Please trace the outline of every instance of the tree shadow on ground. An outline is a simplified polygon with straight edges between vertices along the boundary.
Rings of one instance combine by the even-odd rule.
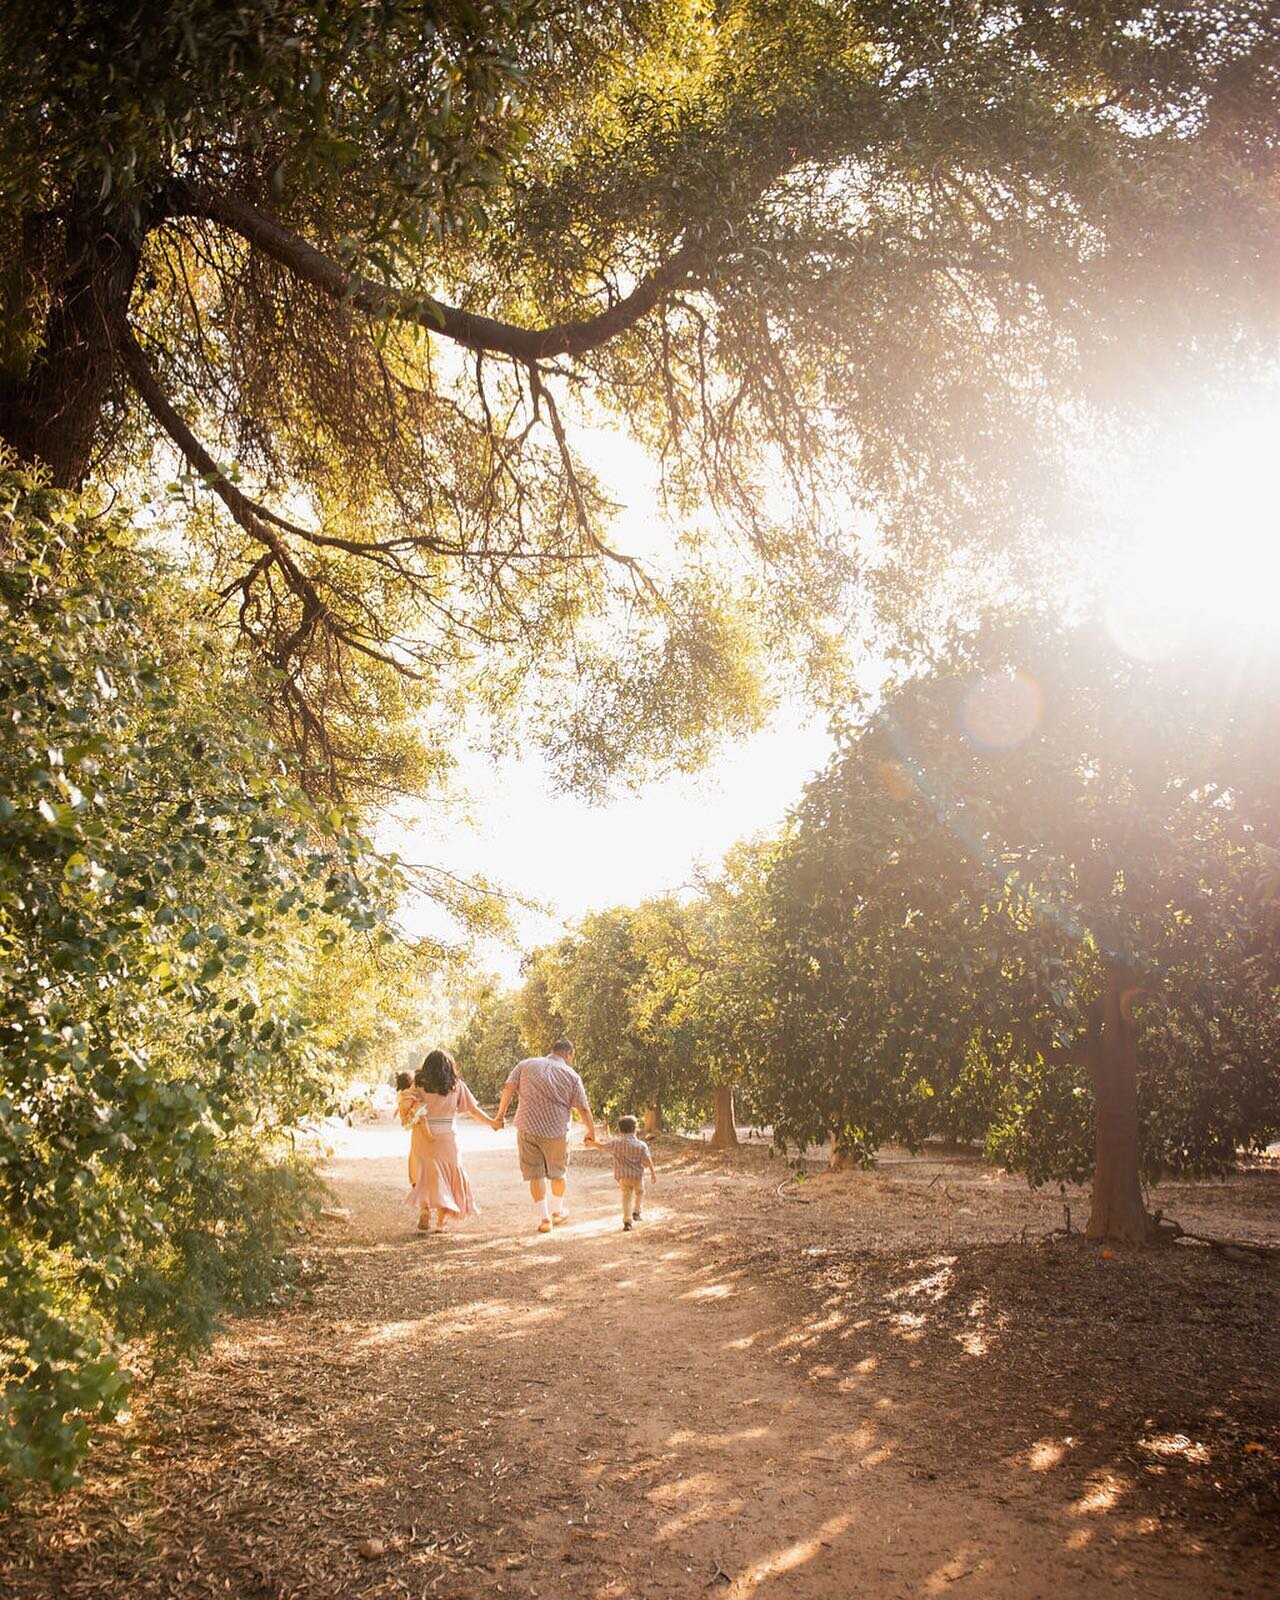
[[[1184,1530],[1190,1539],[1280,1547],[1280,1398],[1275,1379],[1280,1348],[1280,1273],[1272,1266],[1233,1262],[1203,1248],[1181,1246],[1152,1251],[1103,1251],[1077,1236],[1039,1245],[1012,1243],[919,1254],[861,1252],[836,1244],[793,1249],[770,1242],[746,1253],[731,1239],[732,1273],[778,1282],[789,1316],[771,1335],[771,1349],[815,1379],[898,1415],[913,1473],[930,1479],[964,1461],[1004,1463],[1012,1485],[1030,1476],[1083,1510],[1118,1508],[1152,1528]]]
[[[393,1596],[632,1600],[639,1596],[935,1596],[972,1600],[1091,1595],[1112,1582],[1170,1597],[1202,1592],[1203,1564],[1168,1565],[1214,1538],[1226,1570],[1248,1577],[1275,1536],[1275,1275],[1189,1249],[1105,1258],[1082,1242],[874,1252],[796,1231],[802,1211],[745,1182],[727,1188],[691,1174],[677,1213],[660,1203],[640,1234],[620,1234],[607,1184],[583,1185],[573,1226],[543,1239],[507,1218],[440,1239],[419,1237],[391,1198],[324,1237],[325,1278],[287,1310],[238,1322],[197,1370],[147,1399],[130,1462],[121,1438],[96,1463],[89,1486],[43,1520],[35,1503],[0,1527],[0,1586],[24,1600],[126,1594],[133,1600],[236,1594],[246,1600],[389,1600]]]

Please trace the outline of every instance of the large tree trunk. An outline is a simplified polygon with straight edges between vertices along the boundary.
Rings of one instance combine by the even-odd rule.
[[[828,1166],[828,1170],[833,1172],[847,1170],[853,1165],[853,1160],[847,1147],[842,1143],[839,1131],[832,1131],[832,1147]]]
[[[35,270],[48,273],[52,279],[49,307],[38,347],[26,372],[0,380],[0,437],[24,462],[43,465],[56,487],[77,488],[90,470],[106,410],[120,379],[115,334],[126,313],[140,262],[143,224],[130,217],[111,218],[97,207],[88,207],[69,220],[59,246],[46,252]]]
[[[665,1121],[661,1105],[656,1102],[646,1107],[644,1115],[643,1132],[648,1136],[665,1130]]]
[[[1137,1033],[1130,1007],[1141,987],[1134,972],[1120,964],[1111,964],[1107,970],[1100,1028],[1090,1056],[1095,1095],[1095,1168],[1087,1237],[1137,1245],[1149,1242],[1152,1224],[1142,1195],[1139,1158],[1139,1125],[1137,1091]]]
[[[712,1148],[732,1148],[739,1144],[737,1133],[734,1106],[734,1091],[731,1083],[716,1085],[714,1105],[714,1123],[711,1144]]]

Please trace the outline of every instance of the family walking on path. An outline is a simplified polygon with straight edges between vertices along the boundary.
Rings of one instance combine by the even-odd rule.
[[[625,1230],[641,1217],[641,1195],[645,1170],[655,1182],[656,1172],[647,1145],[636,1137],[636,1120],[628,1116],[619,1120],[620,1137],[600,1142],[583,1081],[573,1068],[574,1046],[569,1039],[558,1039],[547,1056],[523,1059],[513,1068],[503,1088],[495,1117],[487,1116],[458,1074],[454,1060],[445,1050],[432,1050],[411,1080],[407,1073],[397,1077],[397,1108],[401,1123],[411,1130],[408,1203],[419,1210],[418,1230],[431,1233],[433,1212],[438,1233],[451,1217],[465,1218],[479,1214],[467,1175],[459,1158],[455,1134],[455,1116],[461,1111],[500,1131],[513,1098],[517,1099],[515,1122],[519,1166],[538,1214],[538,1232],[548,1233],[569,1219],[565,1199],[569,1157],[568,1134],[573,1111],[579,1111],[586,1127],[585,1145],[612,1151],[615,1181],[619,1182]]]

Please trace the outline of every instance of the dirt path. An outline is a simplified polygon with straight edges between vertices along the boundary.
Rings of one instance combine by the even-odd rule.
[[[16,1596],[289,1596],[498,1595],[603,1600],[694,1595],[1028,1600],[1122,1594],[1161,1598],[1265,1594],[1276,1557],[1239,1541],[1227,1548],[1128,1511],[1108,1472],[1053,1473],[1074,1442],[967,1434],[964,1389],[935,1392],[927,1362],[899,1339],[900,1361],[882,1363],[880,1327],[846,1319],[838,1361],[826,1358],[823,1315],[799,1316],[772,1275],[745,1268],[763,1238],[784,1242],[790,1217],[769,1183],[703,1170],[665,1173],[639,1226],[624,1235],[601,1157],[578,1158],[570,1178],[571,1224],[541,1237],[516,1171],[511,1135],[467,1130],[464,1155],[485,1214],[450,1237],[418,1237],[403,1206],[403,1134],[383,1123],[351,1130],[325,1171],[351,1221],[328,1224],[310,1303],[239,1323],[174,1394],[173,1411],[148,1418],[141,1464],[107,1456],[58,1524],[25,1528],[25,1553],[7,1569]],[[981,1317],[972,1326],[968,1386],[983,1386]]]

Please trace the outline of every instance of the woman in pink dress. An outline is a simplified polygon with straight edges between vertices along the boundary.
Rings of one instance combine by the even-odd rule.
[[[419,1230],[431,1232],[431,1212],[435,1211],[437,1231],[443,1231],[450,1216],[465,1218],[478,1214],[468,1177],[460,1162],[454,1128],[456,1113],[463,1112],[495,1129],[499,1124],[482,1110],[457,1073],[455,1060],[447,1051],[435,1050],[428,1054],[414,1077],[415,1102],[401,1101],[400,1117],[411,1129],[410,1171],[412,1183],[406,1202],[419,1210]]]

